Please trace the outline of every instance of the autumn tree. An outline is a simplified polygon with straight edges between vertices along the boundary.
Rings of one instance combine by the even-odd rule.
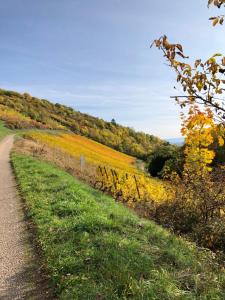
[[[204,62],[202,59],[196,59],[194,63],[195,64],[187,63],[189,57],[185,55],[182,45],[178,43],[171,43],[165,35],[155,40],[152,45],[154,45],[162,51],[170,67],[176,72],[177,78],[177,82],[181,84],[183,92],[181,95],[177,95],[173,97],[179,103],[182,108],[191,105],[195,104],[199,105],[202,104],[212,110],[216,118],[223,122],[225,121],[225,102],[224,98],[225,84],[225,56],[220,53],[216,53]],[[208,6],[215,6],[219,8],[225,5],[225,0],[208,0]],[[223,24],[224,16],[220,14],[220,16],[210,18],[212,21],[214,26],[218,24]]]
[[[184,167],[184,173],[190,173],[195,176],[201,175],[206,176],[211,169],[210,165],[214,159],[215,155],[214,150],[209,148],[213,143],[215,134],[217,131],[217,127],[213,119],[213,115],[209,108],[206,112],[202,112],[196,107],[192,107],[189,112],[188,117],[183,119],[182,133],[185,137],[185,144],[186,146],[184,152],[186,160]],[[221,137],[219,140],[221,145],[223,144],[223,140]]]
[[[214,145],[222,146],[224,142],[225,106],[225,100],[224,96],[225,88],[225,56],[220,53],[215,53],[208,60],[196,59],[192,64],[190,59],[185,53],[181,44],[177,43],[171,43],[165,35],[154,41],[152,45],[156,46],[163,54],[169,66],[175,71],[177,82],[182,86],[182,93],[173,97],[182,108],[186,108],[182,114],[182,133],[185,138],[185,148],[184,152],[185,158],[184,169],[181,178],[174,173],[171,177],[171,186],[173,190],[174,197],[173,201],[169,201],[161,204],[158,209],[156,217],[159,222],[170,226],[177,231],[190,234],[193,238],[201,244],[210,248],[224,250],[225,244],[225,218],[224,214],[225,208],[225,186],[224,181],[225,171],[223,167],[211,169],[211,165],[215,156]],[[218,7],[219,9],[225,6],[225,0],[208,0],[208,6]],[[224,21],[224,16],[220,15],[210,18],[213,26],[222,25]]]
[[[222,8],[220,7],[225,6],[225,0],[208,0],[208,7],[213,6],[217,6],[215,7]],[[224,19],[224,15],[220,15],[216,17],[211,17],[210,19],[212,22],[213,26],[216,26],[218,24],[223,25]]]

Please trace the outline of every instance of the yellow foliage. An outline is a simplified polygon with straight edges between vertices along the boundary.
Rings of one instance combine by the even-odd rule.
[[[193,171],[200,174],[211,170],[210,165],[214,159],[215,155],[214,151],[209,148],[213,144],[214,140],[215,133],[217,133],[219,145],[224,144],[223,137],[219,135],[218,126],[214,122],[212,113],[209,109],[204,112],[199,111],[195,106],[190,108],[189,115],[187,119],[183,119],[183,123],[182,134],[185,135],[185,142],[186,146],[185,151],[186,160],[185,165],[185,171]]]
[[[1,120],[5,121],[8,126],[12,128],[32,128],[49,129],[53,129],[51,128],[58,129],[63,129],[64,127],[57,123],[52,120],[49,120],[48,125],[42,123],[34,120],[29,117],[22,114],[13,109],[9,108],[6,106],[0,104],[0,120]]]
[[[79,135],[71,134],[65,134],[56,135],[39,132],[34,132],[27,135],[34,140],[46,145],[49,147],[61,150],[68,154],[78,158],[82,155],[90,163],[96,165],[96,176],[95,180],[98,187],[99,188],[108,192],[115,198],[120,198],[122,201],[127,202],[130,207],[135,207],[136,203],[143,201],[162,201],[168,199],[168,193],[165,185],[161,180],[154,179],[137,169],[136,165],[136,160],[135,158],[114,150],[108,147]]]
[[[159,202],[164,201],[169,199],[169,195],[165,182],[164,184],[160,181],[147,176],[144,174],[136,175],[138,174],[131,174],[124,171],[111,169],[108,167],[103,167],[99,166],[97,170],[97,182],[102,190],[108,191],[115,198],[121,199],[125,202],[127,202],[130,207],[135,207],[140,202],[144,201],[148,202],[150,201]]]
[[[39,141],[51,147],[58,148],[76,157],[84,156],[86,160],[96,165],[102,164],[103,165],[108,165],[114,168],[125,170],[135,173],[139,173],[135,165],[136,161],[134,157],[127,155],[112,149],[99,143],[79,135],[71,134],[64,134],[56,135],[38,132],[33,132],[28,135],[34,140]]]

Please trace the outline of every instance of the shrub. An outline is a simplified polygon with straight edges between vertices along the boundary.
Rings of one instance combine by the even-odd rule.
[[[200,176],[196,177],[195,174],[187,174],[182,179],[176,176],[172,179],[171,187],[174,191],[174,198],[172,201],[162,202],[158,204],[155,215],[156,221],[167,227],[169,227],[176,232],[187,234],[198,243],[203,246],[215,250],[225,250],[225,183],[225,171],[223,168],[219,168],[210,173],[206,176]]]
[[[183,149],[178,147],[174,145],[166,144],[167,145],[162,145],[155,148],[155,149],[150,156],[149,154],[148,161],[148,170],[151,176],[156,177],[162,177],[164,172],[164,167],[166,167],[167,171],[171,172],[173,171],[177,171],[177,173],[181,173],[182,168],[183,164]]]

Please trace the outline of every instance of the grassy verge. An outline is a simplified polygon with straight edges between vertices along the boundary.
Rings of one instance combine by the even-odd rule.
[[[5,127],[3,122],[1,120],[0,123],[0,140],[6,136],[6,135],[10,134],[11,130]]]
[[[170,300],[179,299],[224,299],[225,291],[225,274],[217,265],[211,253],[198,250],[194,245],[176,237],[152,222],[140,219],[126,208],[109,197],[79,182],[63,171],[48,164],[27,156],[13,154],[12,159],[13,164],[22,195],[26,201],[30,215],[37,227],[38,239],[46,259],[56,292],[60,299],[146,299]]]

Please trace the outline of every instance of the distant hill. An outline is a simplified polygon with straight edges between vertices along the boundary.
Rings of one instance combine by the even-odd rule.
[[[159,145],[165,144],[166,142],[157,137],[141,132],[137,132],[131,128],[118,125],[113,119],[112,122],[107,122],[102,119],[91,116],[74,110],[74,109],[58,103],[54,104],[44,99],[39,99],[28,94],[27,93],[21,94],[17,92],[0,89],[0,119],[4,121],[9,128],[29,128],[52,129],[60,129],[69,130],[77,134],[82,135],[122,152],[136,157],[142,159],[144,159]]]

